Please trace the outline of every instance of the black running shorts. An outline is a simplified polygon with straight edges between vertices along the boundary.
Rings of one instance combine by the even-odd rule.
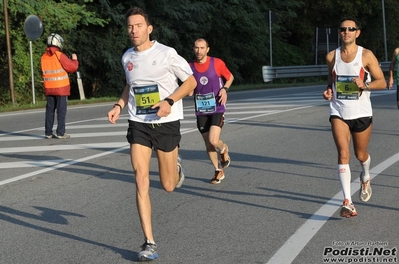
[[[180,120],[174,121],[173,122],[154,124],[142,123],[129,120],[129,126],[126,137],[128,142],[131,144],[138,144],[146,146],[150,148],[158,149],[162,151],[167,152],[173,151],[177,147],[178,147],[181,139],[180,128]]]
[[[198,115],[197,118],[197,127],[200,133],[202,134],[208,132],[209,132],[211,126],[217,126],[221,128],[223,127],[224,123],[224,113],[216,113],[218,114],[206,115]]]
[[[346,123],[348,125],[351,132],[362,132],[366,130],[372,123],[372,117],[364,117],[356,119],[350,120],[345,120],[338,116],[330,116],[330,121],[331,123],[331,119],[339,119]]]

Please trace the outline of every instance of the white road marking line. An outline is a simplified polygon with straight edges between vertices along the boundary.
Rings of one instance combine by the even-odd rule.
[[[47,160],[43,161],[33,160],[22,161],[14,162],[6,162],[0,163],[0,169],[20,168],[37,167],[46,167],[55,166],[56,164],[63,163],[69,161],[71,161],[71,159],[56,159],[52,160]]]
[[[24,179],[44,173],[71,165],[97,158],[103,156],[119,152],[130,148],[129,144],[127,146],[118,148],[105,152],[75,160],[72,160],[64,163],[58,164],[54,166],[40,170],[25,174],[11,178],[6,180],[0,181],[0,186],[20,180]],[[186,130],[186,131],[181,134],[184,134],[190,133],[196,131],[197,131],[196,127],[195,129]],[[80,145],[80,147],[86,146],[86,147],[90,146],[94,147],[93,146],[97,144],[87,144],[83,145]],[[105,145],[112,144],[113,144],[115,148],[118,143],[103,143],[102,145],[107,144]],[[127,142],[119,142],[119,144],[128,144]]]
[[[341,203],[337,204],[336,200],[343,201],[342,191],[341,191],[328,201],[305,222],[285,243],[272,257],[266,264],[272,264],[291,263],[308,243],[328,220],[340,207]],[[370,175],[372,179],[377,176],[390,166],[399,161],[399,152],[379,164],[370,170]],[[358,178],[351,183],[352,197],[360,188],[360,178]]]
[[[40,174],[57,169],[61,168],[78,163],[86,161],[97,158],[103,156],[122,151],[129,148],[131,146],[127,146],[112,150],[105,152],[99,153],[95,155],[90,156],[75,160],[71,160],[71,161],[59,164],[55,166],[43,169],[11,178],[6,180],[0,181],[0,186],[20,180],[24,179]]]
[[[40,146],[26,147],[4,148],[0,148],[0,154],[9,153],[35,152],[42,151],[47,152],[51,151],[64,150],[87,149],[107,149],[118,148],[128,144],[127,140],[126,142],[117,142],[99,143],[85,144],[63,145]]]
[[[122,136],[126,136],[127,131],[127,127],[126,125],[126,130],[113,132],[103,132],[83,133],[74,133],[68,134],[73,138],[84,138],[103,137]],[[7,136],[0,137],[0,142],[5,141],[19,140],[17,141],[25,140],[32,140],[36,139],[45,140],[44,136],[32,135],[23,136],[10,134]],[[189,128],[183,128],[182,127],[181,132],[186,130]],[[59,139],[45,139],[48,140],[56,141]],[[0,152],[1,154],[2,152],[1,150],[4,148],[0,148]],[[195,123],[193,122],[195,121],[191,122],[189,123]],[[39,147],[34,147],[37,148]]]

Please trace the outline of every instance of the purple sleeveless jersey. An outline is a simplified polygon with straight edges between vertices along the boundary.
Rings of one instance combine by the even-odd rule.
[[[197,82],[197,86],[194,91],[194,101],[196,101],[197,96],[195,95],[203,95],[213,93],[215,97],[216,105],[216,110],[209,112],[199,112],[197,101],[196,104],[196,115],[209,115],[217,113],[225,113],[225,105],[222,105],[218,102],[220,98],[218,95],[221,88],[224,84],[222,78],[217,75],[214,65],[214,57],[210,57],[210,63],[208,69],[204,72],[201,73],[196,70],[193,62],[189,63],[193,71],[193,74]]]

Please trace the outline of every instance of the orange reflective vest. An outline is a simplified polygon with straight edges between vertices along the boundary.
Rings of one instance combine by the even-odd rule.
[[[41,61],[42,76],[43,76],[45,92],[46,95],[50,95],[69,96],[70,94],[70,82],[68,74],[63,68],[59,60],[62,54],[63,53],[59,51],[55,51],[55,53],[50,56],[48,53],[43,54]]]

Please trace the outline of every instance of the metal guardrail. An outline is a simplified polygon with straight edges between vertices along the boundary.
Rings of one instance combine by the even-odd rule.
[[[262,73],[264,82],[270,82],[274,79],[283,78],[291,78],[308,77],[327,76],[328,72],[327,65],[310,65],[308,66],[278,66],[280,67],[264,66],[262,68]],[[389,67],[391,62],[381,62],[380,65],[383,72],[389,72]]]

